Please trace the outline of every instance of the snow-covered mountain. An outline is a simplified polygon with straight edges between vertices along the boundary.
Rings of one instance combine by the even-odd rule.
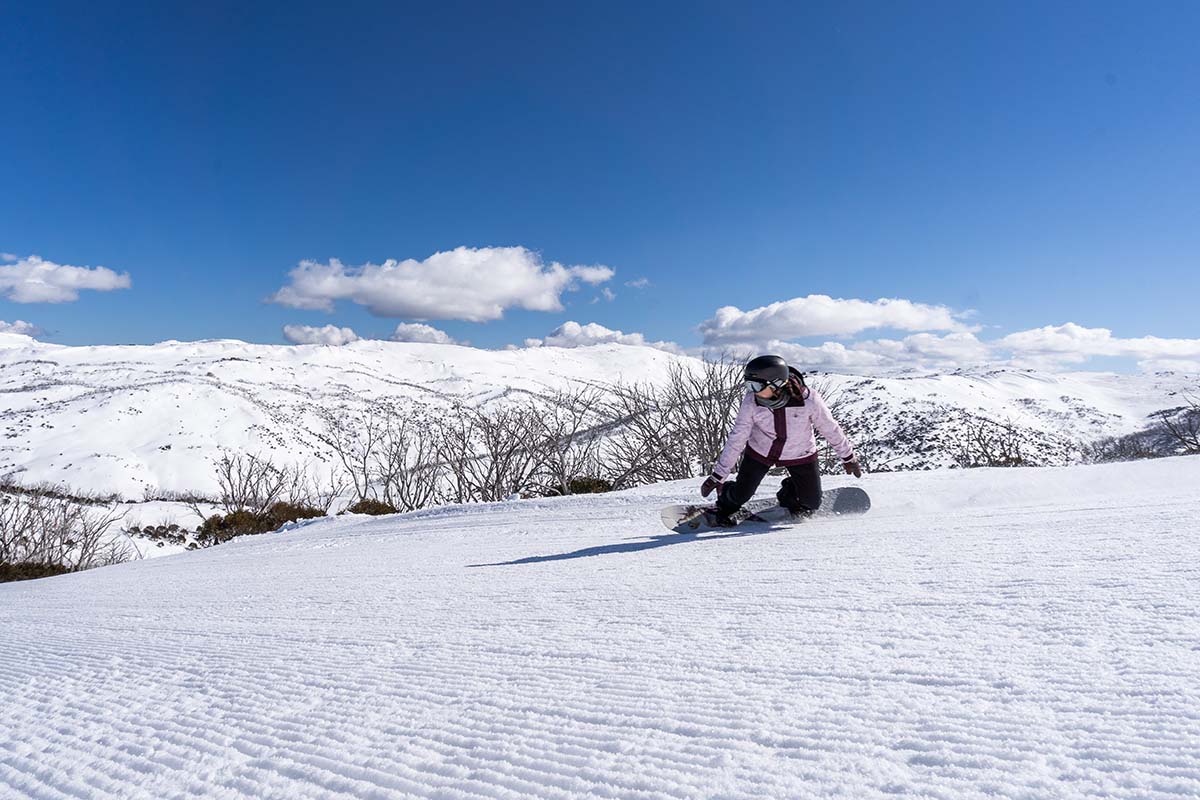
[[[357,407],[375,399],[402,397],[429,404],[493,402],[581,382],[597,383],[662,381],[671,363],[699,364],[693,359],[649,348],[613,344],[571,349],[548,347],[493,351],[453,345],[362,341],[339,347],[254,345],[238,341],[167,342],[151,346],[60,346],[15,334],[0,334],[0,475],[24,484],[51,482],[75,489],[114,493],[136,500],[153,491],[211,492],[215,487],[211,463],[221,450],[266,453],[282,461],[321,461],[328,454],[316,437],[316,408]],[[841,403],[841,416],[863,444],[872,439],[875,467],[914,468],[949,465],[965,420],[977,416],[1013,423],[1026,433],[1041,463],[1065,463],[1077,442],[1141,429],[1151,412],[1180,405],[1179,392],[1200,385],[1194,375],[1057,374],[1002,370],[948,375],[896,377],[819,376]]]
[[[968,438],[1017,439],[1023,459],[1035,465],[1065,465],[1079,461],[1081,447],[1103,438],[1128,434],[1150,427],[1152,413],[1182,407],[1200,386],[1200,376],[1172,373],[1126,375],[1094,372],[1053,373],[1030,370],[996,369],[936,375],[879,378],[844,376],[829,376],[839,416],[854,433],[859,449],[873,454],[870,466],[876,470],[927,469],[958,464],[963,447],[978,449]]]
[[[1200,457],[1134,463],[1018,470],[949,470],[868,475],[861,482],[875,501],[866,517],[820,519],[787,530],[678,535],[661,528],[657,508],[695,497],[692,480],[608,494],[436,509],[398,516],[330,518],[206,550],[24,583],[0,584],[0,797],[147,800],[176,797],[343,800],[421,798],[850,798],[862,800],[902,797],[1182,798],[1200,796],[1200,497]]]
[[[659,379],[676,356],[650,348],[615,345],[576,349],[548,348],[490,351],[455,345],[361,341],[343,346],[270,346],[235,341],[167,342],[151,346],[68,347],[45,344],[23,336],[0,334],[0,416],[5,432],[0,447],[0,475],[9,474],[22,483],[48,482],[140,499],[145,490],[208,491],[214,488],[211,461],[220,451],[261,452],[283,461],[323,457],[326,451],[313,434],[321,427],[315,413],[317,408],[360,407],[370,400],[401,397],[431,404],[455,402],[485,403],[515,393],[540,393],[577,382],[646,381]]]

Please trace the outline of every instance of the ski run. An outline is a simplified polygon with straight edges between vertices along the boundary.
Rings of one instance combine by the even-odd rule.
[[[0,797],[42,800],[212,798],[664,798],[1158,798],[1200,795],[1200,458],[1174,458],[1106,466],[896,473],[865,476],[874,507],[866,517],[820,519],[786,530],[678,535],[661,528],[657,510],[670,503],[694,502],[699,479],[604,495],[445,508],[398,516],[330,518],[205,550],[0,587]],[[769,476],[759,496],[779,485]]]

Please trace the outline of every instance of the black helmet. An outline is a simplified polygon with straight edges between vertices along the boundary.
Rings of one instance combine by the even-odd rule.
[[[778,389],[783,388],[787,383],[790,376],[788,365],[782,357],[775,355],[762,355],[751,360],[746,366],[744,373],[744,380],[749,384],[747,388],[756,391],[760,391],[768,386]],[[754,390],[754,386],[759,384],[758,388]]]

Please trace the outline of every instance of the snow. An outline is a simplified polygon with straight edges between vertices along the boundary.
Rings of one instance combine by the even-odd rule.
[[[147,346],[65,346],[42,343],[25,336],[6,334],[0,345],[0,417],[7,431],[0,441],[0,473],[26,485],[46,482],[138,500],[161,491],[214,493],[216,487],[212,463],[224,451],[260,453],[282,462],[311,463],[317,470],[330,456],[313,434],[321,428],[316,409],[361,408],[367,400],[403,397],[421,404],[458,402],[485,403],[513,394],[537,394],[583,382],[644,381],[658,379],[680,357],[650,348],[609,345],[572,349],[548,347],[511,351],[490,351],[454,345],[360,341],[340,347],[255,345],[233,340],[168,342]]]
[[[361,341],[338,347],[258,345],[232,340],[168,342],[145,346],[66,346],[43,343],[22,335],[0,333],[0,475],[26,485],[46,482],[139,500],[165,491],[211,493],[217,491],[212,462],[224,451],[262,454],[283,463],[310,463],[316,473],[328,468],[330,454],[315,436],[322,427],[315,410],[360,409],[371,400],[404,398],[420,404],[499,403],[581,383],[648,382],[663,380],[671,363],[698,365],[699,361],[650,348],[612,344],[578,348],[545,347],[492,351],[456,345]],[[838,388],[846,412],[864,418],[875,437],[898,442],[901,459],[883,460],[895,467],[918,468],[950,464],[956,412],[976,413],[1077,442],[1140,430],[1152,412],[1181,405],[1180,393],[1200,387],[1200,377],[1171,373],[1136,375],[985,370],[977,373],[900,377],[823,376]],[[921,432],[922,448],[910,441],[913,427]]]
[[[205,550],[0,588],[0,798],[568,798],[1196,797],[1200,786],[1200,458],[1174,460],[1048,469],[943,471],[866,476],[874,507],[865,517],[826,519],[764,533],[671,534],[656,519],[660,506],[694,499],[698,480],[605,495],[433,509],[400,516],[326,518]]]

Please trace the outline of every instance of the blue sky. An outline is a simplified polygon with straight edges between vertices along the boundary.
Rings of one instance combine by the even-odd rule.
[[[82,289],[75,300],[31,301],[0,279],[0,320],[25,320],[61,344],[148,342],[223,337],[282,343],[284,325],[349,327],[362,336],[387,337],[398,324],[425,321],[459,340],[492,347],[544,337],[569,319],[695,348],[723,305],[747,311],[814,295],[871,302],[887,297],[955,313],[960,328],[892,327],[887,314],[850,333],[807,324],[808,301],[784,309],[774,333],[798,347],[961,334],[988,340],[1050,326],[1071,341],[1154,337],[1195,341],[1194,302],[1200,283],[1200,114],[1200,6],[1193,3],[1139,3],[518,4],[123,4],[120,10],[48,2],[5,6],[6,66],[0,73],[0,250],[18,267],[34,254],[51,263],[128,273],[130,288]],[[429,257],[460,248],[524,248],[549,264],[611,267],[609,280],[570,280],[558,310],[533,310],[502,300],[503,318],[469,322],[449,299],[442,319],[375,315],[360,265]],[[335,258],[358,288],[331,302],[333,313],[270,301],[304,260],[327,265]],[[1092,348],[1090,356],[1200,355],[1158,344]],[[435,269],[418,264],[401,292],[411,294]]]

